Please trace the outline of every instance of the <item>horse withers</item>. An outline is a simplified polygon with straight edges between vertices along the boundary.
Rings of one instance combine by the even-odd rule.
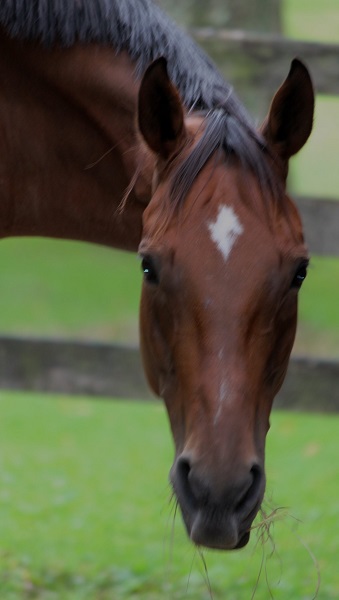
[[[139,124],[141,133],[156,158],[153,196],[144,214],[140,251],[144,276],[141,305],[141,344],[146,372],[153,391],[165,399],[177,451],[171,473],[171,480],[189,536],[196,544],[221,549],[240,548],[248,542],[252,523],[261,505],[265,488],[264,450],[272,402],[284,379],[296,329],[298,291],[306,275],[308,255],[297,210],[285,191],[288,159],[304,145],[311,131],[313,115],[313,91],[307,70],[297,59],[293,62],[288,77],[275,96],[268,116],[261,130],[263,148],[253,148],[252,164],[245,165],[235,148],[227,147],[227,141],[243,144],[242,131],[220,107],[206,115],[186,114],[176,90],[168,78],[165,61],[161,59],[149,68],[141,84],[139,100]]]

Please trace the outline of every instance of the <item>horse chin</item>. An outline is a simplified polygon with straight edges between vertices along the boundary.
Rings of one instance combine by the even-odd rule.
[[[251,524],[246,519],[246,523],[239,522],[236,515],[230,515],[221,517],[216,513],[212,516],[207,516],[202,508],[201,509],[189,515],[183,511],[182,512],[184,522],[189,537],[196,546],[219,550],[234,550],[243,548],[249,542],[250,536],[250,528]]]

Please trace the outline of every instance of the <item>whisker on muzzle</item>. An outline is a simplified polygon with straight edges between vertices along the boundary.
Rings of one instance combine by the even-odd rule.
[[[168,559],[168,575],[173,562],[174,543],[176,519],[178,512],[179,504],[174,492],[171,492],[168,504],[170,508],[167,525],[171,527],[169,540],[168,541],[169,550]],[[213,593],[208,571],[206,560],[202,549],[198,546],[193,546],[193,554],[187,579],[186,589],[185,593],[187,594],[189,589],[192,574],[197,555],[198,555],[202,565],[202,569],[201,573],[207,590],[209,599],[213,600]],[[171,525],[169,524],[171,519]]]
[[[197,547],[197,551],[203,566],[203,577],[206,585],[210,600],[213,600],[214,597],[209,576],[208,571],[207,563],[202,549],[199,547]]]
[[[167,583],[171,585],[172,574],[173,558],[174,539],[175,531],[175,524],[178,508],[178,502],[171,488],[170,489],[170,493],[166,503],[167,515],[166,532],[164,540],[164,554],[166,566],[165,569],[165,576]]]

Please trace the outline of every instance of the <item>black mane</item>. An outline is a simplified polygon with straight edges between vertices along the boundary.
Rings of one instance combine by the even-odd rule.
[[[193,107],[210,109],[224,102],[232,91],[210,59],[152,0],[0,0],[0,22],[11,36],[30,40],[39,40],[42,44],[50,46],[57,42],[66,47],[71,46],[78,42],[85,43],[94,42],[111,45],[119,51],[127,50],[132,59],[137,62],[138,74],[141,75],[149,64],[156,58],[164,55],[167,60],[170,77],[180,90],[183,100],[188,108]],[[239,110],[245,119],[245,112],[234,103],[232,110]]]
[[[199,46],[182,30],[151,0],[0,0],[0,23],[10,36],[25,40],[36,40],[47,47],[57,43],[67,48],[77,43],[97,43],[113,45],[117,52],[126,50],[136,63],[137,77],[141,76],[152,60],[161,56],[167,59],[169,76],[177,87],[187,109],[204,111],[210,124],[207,129],[210,135],[213,129],[213,147],[208,148],[206,142],[202,157],[208,158],[215,149],[222,148],[229,154],[235,155],[256,174],[262,185],[272,184],[273,179],[263,152],[264,146],[263,140],[255,130],[245,110],[214,64]],[[185,167],[186,189],[192,184],[198,167],[192,159]]]

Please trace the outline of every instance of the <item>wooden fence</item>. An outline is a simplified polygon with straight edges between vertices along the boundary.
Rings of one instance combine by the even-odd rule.
[[[13,337],[0,337],[0,389],[33,391],[53,393],[80,394],[110,398],[115,397],[145,400],[152,398],[143,376],[138,349],[97,343],[81,343],[59,340],[22,339]],[[194,29],[193,34],[221,66],[239,63],[247,67],[234,72],[234,84],[237,90],[245,85],[251,89],[264,88],[271,96],[285,76],[288,62],[296,55],[306,61],[312,73],[317,91],[328,94],[339,94],[339,46],[291,41],[275,35],[258,35],[237,31],[205,29]],[[339,363],[307,358],[292,358],[284,386],[275,403],[277,407],[295,408],[299,410],[339,412]],[[303,218],[307,240],[311,253],[319,255],[339,256],[339,202],[318,198],[298,198],[297,202]]]

